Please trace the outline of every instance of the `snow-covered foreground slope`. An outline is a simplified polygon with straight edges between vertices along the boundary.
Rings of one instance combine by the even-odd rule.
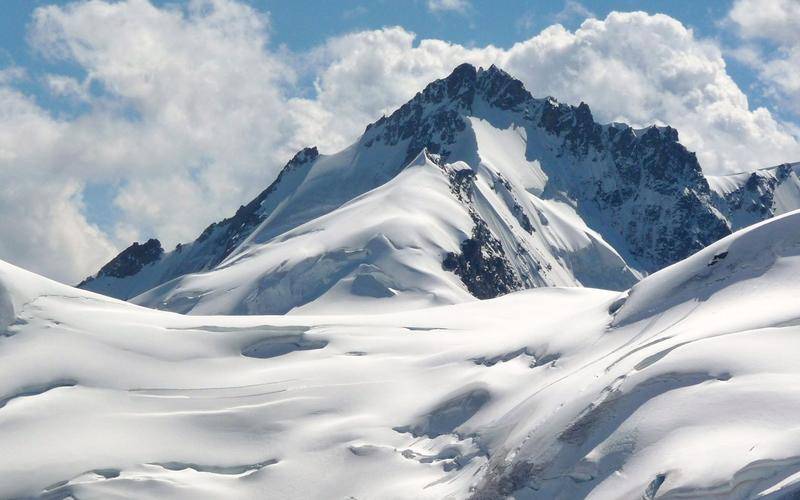
[[[652,275],[623,293],[581,288],[543,288],[510,294],[498,299],[381,315],[208,317],[150,310],[61,285],[2,263],[0,271],[0,497],[153,498],[495,498],[775,498],[800,490],[800,363],[800,311],[796,304],[800,266],[800,212],[794,212],[732,235],[685,260]]]

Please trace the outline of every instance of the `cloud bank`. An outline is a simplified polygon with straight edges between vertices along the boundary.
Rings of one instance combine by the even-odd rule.
[[[427,0],[427,8],[432,12],[451,11],[463,13],[467,12],[470,7],[470,3],[466,0]]]
[[[769,95],[777,100],[781,106],[787,106],[795,115],[800,115],[800,28],[800,3],[795,0],[736,0],[726,20],[737,28],[738,34],[748,43],[737,52],[742,60],[756,70]],[[757,42],[767,42],[764,47]]]
[[[750,107],[746,96],[728,74],[721,51],[714,42],[700,39],[673,17],[640,13],[612,13],[603,20],[589,19],[573,32],[557,24],[507,49],[495,47],[467,47],[441,40],[421,40],[400,26],[337,36],[306,53],[294,54],[270,45],[268,16],[233,0],[194,0],[180,6],[156,7],[146,0],[98,1],[37,8],[30,29],[30,45],[45,59],[79,68],[80,77],[58,74],[31,76],[21,67],[0,71],[0,187],[1,258],[71,283],[88,274],[131,239],[157,236],[168,245],[191,239],[210,222],[229,214],[268,184],[286,160],[300,147],[313,144],[330,153],[354,140],[369,123],[408,100],[429,81],[444,76],[463,61],[484,66],[495,63],[521,79],[535,96],[551,95],[568,103],[588,102],[600,121],[625,121],[637,126],[668,122],[680,131],[682,141],[697,153],[706,172],[717,173],[760,167],[800,158],[800,146],[790,127],[776,120],[767,109]],[[113,187],[114,227],[103,231],[87,219],[84,190],[96,185]],[[20,91],[21,83],[37,78],[44,82],[53,99],[69,100],[77,111],[64,117]],[[310,90],[297,82],[314,82]]]

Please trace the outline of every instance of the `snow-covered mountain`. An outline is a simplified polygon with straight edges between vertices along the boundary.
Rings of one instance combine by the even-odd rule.
[[[129,248],[78,287],[153,307],[196,314],[345,313],[353,309],[376,312],[406,309],[494,297],[516,290],[545,286],[583,286],[623,290],[645,275],[688,256],[738,228],[800,204],[800,195],[766,195],[785,185],[797,191],[797,178],[757,181],[753,192],[745,178],[713,179],[711,188],[694,155],[679,144],[677,131],[667,126],[636,130],[622,124],[598,125],[584,102],[576,107],[533,97],[520,82],[498,68],[480,69],[464,64],[445,79],[435,81],[398,110],[368,126],[357,142],[337,154],[321,155],[315,147],[302,150],[287,164],[273,184],[231,217],[209,226],[197,240],[165,253],[157,239]],[[752,210],[750,201],[755,195],[762,210]]]
[[[408,498],[541,499],[716,498],[720,499],[793,498],[800,492],[800,439],[795,439],[800,405],[800,313],[795,298],[800,292],[800,210],[748,227],[644,279],[625,292],[553,287],[511,293],[497,299],[381,315],[211,317],[182,315],[149,309],[62,285],[0,262],[0,498]],[[451,200],[449,178],[459,173],[419,156],[400,175],[418,176],[426,190],[415,207],[396,214],[399,223],[428,200],[462,214],[453,227],[469,226],[471,205]],[[152,243],[129,253],[112,272],[155,252]],[[408,193],[390,183],[371,196],[401,196]],[[431,235],[431,245],[445,245],[455,232]],[[345,209],[360,211],[357,200]]]
[[[709,176],[708,180],[715,199],[715,204],[726,217],[734,230],[742,228],[759,221],[800,208],[800,163],[787,163],[777,166],[744,173],[722,176]]]

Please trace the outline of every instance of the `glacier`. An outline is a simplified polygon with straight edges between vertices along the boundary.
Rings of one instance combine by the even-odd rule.
[[[799,370],[794,353],[800,351],[800,313],[795,303],[800,269],[800,211],[792,211],[736,232],[618,292],[581,287],[546,287],[512,292],[494,299],[379,314],[348,313],[259,316],[190,316],[150,309],[64,285],[0,262],[0,498],[505,498],[786,498],[800,491],[800,440],[795,441],[796,416],[800,413]],[[426,158],[407,172],[434,177],[445,189],[421,194],[419,200],[446,195],[447,183]],[[451,234],[444,233],[439,244],[455,244]],[[365,283],[368,295],[384,285]],[[452,225],[469,225],[467,213]]]

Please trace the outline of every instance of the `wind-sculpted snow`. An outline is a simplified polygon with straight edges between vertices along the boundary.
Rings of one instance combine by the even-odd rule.
[[[762,314],[774,319],[777,312],[790,316],[794,314],[793,308],[788,301],[779,299],[796,280],[790,264],[800,257],[800,228],[796,211],[746,228],[704,249],[688,258],[646,278],[632,288],[625,302],[615,315],[615,324],[624,324],[655,315],[682,303],[691,303],[694,315],[708,307],[705,303],[713,296],[718,301],[730,296],[737,301],[744,296],[752,294],[752,310],[745,320],[756,326]],[[723,325],[727,318],[721,318],[715,322]],[[741,324],[743,318],[733,317],[737,324]]]
[[[567,498],[621,499],[636,498],[784,498],[800,492],[800,438],[795,425],[800,411],[800,311],[796,305],[800,267],[800,212],[793,212],[735,234],[645,279],[626,292],[552,287],[512,293],[497,299],[387,314],[319,316],[188,316],[148,309],[61,285],[0,262],[6,332],[0,338],[0,497],[91,498],[499,498],[536,499]],[[427,162],[417,170],[440,180],[449,193],[448,176]],[[458,199],[466,226],[472,220]]]

